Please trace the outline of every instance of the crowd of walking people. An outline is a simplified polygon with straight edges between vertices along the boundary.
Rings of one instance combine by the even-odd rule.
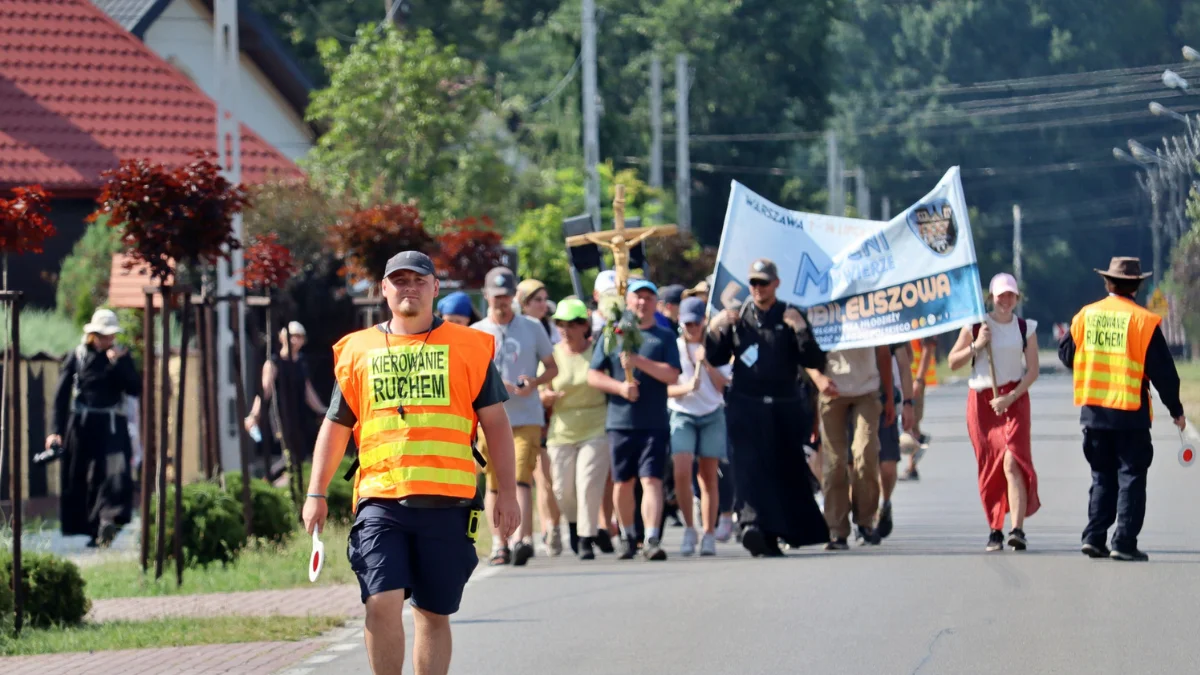
[[[504,405],[512,428],[521,525],[509,540],[493,526],[490,565],[525,565],[534,555],[559,556],[567,549],[584,561],[609,552],[623,559],[666,560],[661,538],[668,522],[684,528],[679,555],[715,556],[718,543],[736,539],[756,556],[782,556],[783,547],[823,544],[832,551],[847,548],[851,534],[865,545],[878,545],[893,529],[891,497],[898,480],[920,480],[917,466],[930,440],[919,428],[924,392],[936,378],[936,338],[906,341],[889,346],[825,353],[813,339],[800,312],[777,302],[778,273],[770,260],[759,260],[750,272],[750,296],[743,305],[710,315],[708,281],[689,288],[676,284],[661,287],[638,275],[629,280],[624,305],[636,317],[642,338],[636,352],[605,350],[603,306],[619,292],[614,271],[599,273],[590,298],[569,296],[554,302],[540,280],[519,280],[509,268],[495,268],[486,275],[483,291],[486,308],[482,315],[463,291],[440,299],[436,311],[445,320],[486,332],[495,338],[495,366],[509,396]],[[494,470],[482,472],[489,505],[496,495]],[[481,434],[478,449],[487,458],[487,437]],[[909,457],[902,476],[898,468],[903,454]],[[541,530],[534,535],[534,510]]]

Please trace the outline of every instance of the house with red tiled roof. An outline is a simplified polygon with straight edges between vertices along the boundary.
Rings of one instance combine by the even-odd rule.
[[[239,81],[238,114],[243,122],[262,138],[294,161],[303,157],[314,144],[319,131],[304,119],[313,85],[289,50],[274,33],[266,20],[252,10],[247,0],[238,0]],[[217,81],[214,64],[214,0],[91,0],[95,4],[157,54],[189,78],[211,97],[217,97]]]
[[[62,260],[85,230],[85,218],[94,210],[103,171],[117,166],[121,159],[143,157],[173,165],[189,161],[195,151],[216,148],[215,105],[202,90],[88,0],[0,0],[0,195],[19,185],[39,183],[54,195],[51,217],[59,234],[46,242],[44,254],[17,256],[10,260],[10,287],[25,291],[30,305],[53,306],[56,277]],[[243,182],[250,183],[300,174],[295,163],[244,125],[241,132]]]

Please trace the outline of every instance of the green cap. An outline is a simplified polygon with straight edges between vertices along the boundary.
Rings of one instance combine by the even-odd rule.
[[[585,320],[589,317],[586,306],[580,299],[565,299],[558,304],[553,317],[554,321],[562,321]]]

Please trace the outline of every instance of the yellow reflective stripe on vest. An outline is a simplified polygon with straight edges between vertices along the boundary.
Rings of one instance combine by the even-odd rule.
[[[1126,354],[1112,354],[1097,352],[1077,351],[1076,364],[1098,364],[1118,368],[1126,369],[1132,374],[1140,377],[1143,372],[1143,365],[1131,359]]]
[[[1091,384],[1105,384],[1114,385],[1113,389],[1118,391],[1122,390],[1140,394],[1141,382],[1141,378],[1119,373],[1112,373],[1096,371],[1091,371],[1087,376],[1086,381]],[[1085,378],[1081,377],[1076,381],[1081,381]]]
[[[372,418],[363,423],[360,434],[361,439],[365,440],[380,432],[397,430],[405,428],[441,428],[468,434],[472,431],[472,421],[454,414],[442,413],[407,413],[403,416],[399,415],[390,415]]]
[[[470,446],[443,441],[402,441],[380,444],[359,453],[360,468],[366,469],[394,456],[405,455],[428,455],[470,460],[474,461]]]
[[[1117,409],[1128,410],[1135,410],[1139,408],[1141,403],[1140,391],[1135,394],[1127,391],[1112,389],[1080,388],[1077,392],[1077,404],[1088,405],[1095,405]]]
[[[444,469],[425,467],[398,467],[385,472],[374,473],[367,477],[363,477],[358,489],[378,487],[384,487],[403,482],[419,481],[472,487],[476,485],[476,474],[450,469]]]

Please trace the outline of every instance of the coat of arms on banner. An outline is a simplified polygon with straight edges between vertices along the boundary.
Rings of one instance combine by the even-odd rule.
[[[929,203],[918,204],[908,214],[907,221],[911,230],[932,252],[944,256],[953,252],[958,238],[958,229],[951,204],[946,199],[936,199]]]

